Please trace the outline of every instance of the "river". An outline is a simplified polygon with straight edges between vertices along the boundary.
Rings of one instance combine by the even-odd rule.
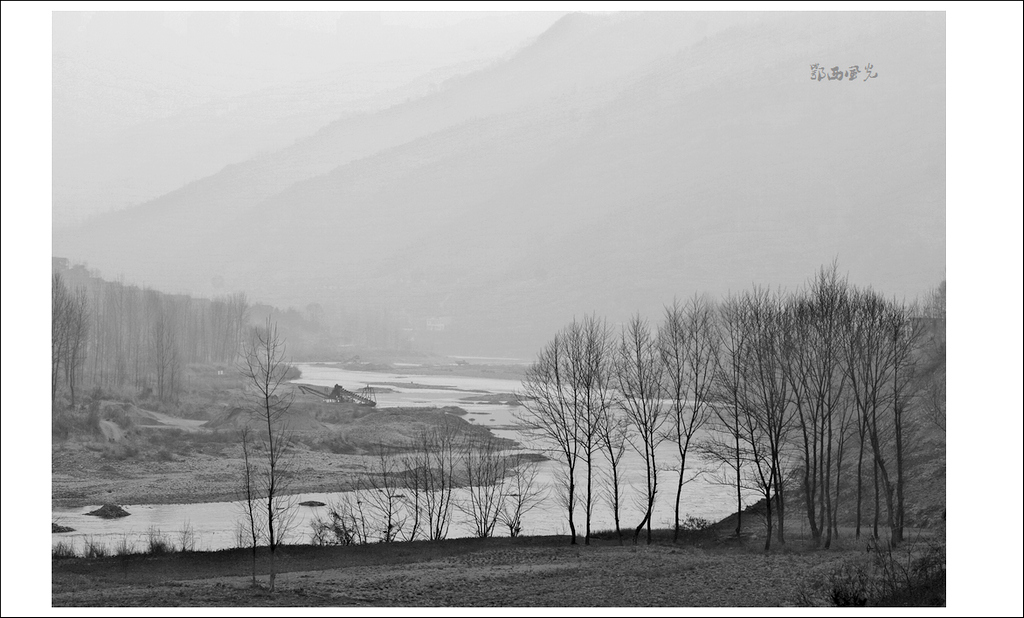
[[[295,382],[330,388],[337,384],[357,392],[367,385],[381,388],[376,397],[379,407],[410,406],[459,406],[468,411],[467,421],[490,427],[495,435],[513,439],[533,450],[543,451],[543,445],[533,443],[515,429],[515,415],[524,409],[512,406],[468,403],[462,399],[476,394],[511,393],[522,388],[516,380],[450,375],[419,375],[413,365],[402,367],[403,372],[369,372],[346,370],[329,364],[298,363],[303,376]],[[77,509],[53,509],[53,521],[75,529],[74,533],[53,533],[53,543],[72,542],[80,553],[87,540],[112,548],[123,541],[143,551],[151,534],[160,534],[176,546],[181,546],[182,532],[192,531],[195,549],[214,550],[238,546],[238,524],[242,516],[239,504],[230,501],[192,504],[122,505],[132,515],[124,518],[107,520],[85,514],[100,505]],[[735,489],[699,477],[683,487],[681,513],[716,521],[730,514],[735,509]],[[547,499],[524,517],[523,534],[568,534],[568,523],[556,490],[559,467],[553,460],[541,464],[540,483],[547,488]],[[671,527],[673,519],[678,457],[674,444],[666,442],[658,448],[659,490],[652,521],[655,527]],[[627,450],[624,465],[624,495],[619,519],[624,528],[637,525],[644,511],[638,502],[644,492],[645,478],[643,461],[637,453]],[[591,530],[614,529],[614,520],[601,483],[606,465],[600,458],[594,481],[596,499]],[[308,542],[311,521],[319,514],[326,514],[326,508],[295,506],[295,517],[285,542],[298,543]],[[312,500],[330,504],[340,499],[342,495],[308,493],[294,496],[296,502]],[[448,536],[471,536],[470,525],[455,521]],[[585,490],[585,467],[579,464],[577,484],[581,499]],[[583,532],[583,505],[579,499],[575,519],[578,533]],[[692,453],[688,458],[688,469],[699,463]],[[456,512],[454,520],[463,517]]]

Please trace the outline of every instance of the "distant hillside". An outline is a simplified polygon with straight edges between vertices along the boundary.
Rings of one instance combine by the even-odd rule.
[[[747,14],[643,13],[606,16],[569,15],[508,62],[451,82],[436,94],[376,113],[339,120],[291,147],[235,166],[139,207],[92,221],[70,236],[54,239],[55,252],[165,288],[211,293],[219,283],[280,305],[326,302],[389,307],[412,320],[436,319],[443,324],[446,350],[528,355],[571,316],[595,311],[617,322],[636,309],[655,316],[670,299],[700,291],[719,294],[755,283],[794,286],[835,257],[854,283],[911,297],[942,276],[945,258],[945,25],[942,13],[797,13]],[[877,78],[842,82],[810,79],[812,64],[873,67]]]
[[[142,203],[261,153],[273,152],[343,116],[362,111],[380,110],[436,90],[444,80],[487,66],[523,44],[557,19],[559,13],[481,13],[413,18],[394,13],[321,11],[298,13],[268,11],[214,12],[66,12],[55,13],[52,20],[53,146],[53,224],[63,227],[79,217]]]

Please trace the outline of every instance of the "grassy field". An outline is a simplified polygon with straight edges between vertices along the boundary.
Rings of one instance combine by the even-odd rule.
[[[879,559],[860,542],[826,551],[812,549],[801,539],[792,539],[785,548],[767,554],[759,551],[757,542],[732,543],[719,530],[689,533],[681,542],[673,545],[669,531],[659,531],[653,545],[620,545],[612,534],[599,535],[590,546],[570,545],[567,537],[541,537],[473,539],[335,547],[289,546],[279,550],[277,588],[273,593],[265,588],[269,556],[262,549],[257,562],[257,586],[252,583],[250,551],[242,549],[211,552],[59,559],[52,560],[52,602],[54,606],[342,606],[409,607],[413,606],[662,607],[831,605],[837,588],[856,601],[859,568],[866,578],[863,592],[879,594],[883,587],[871,583]],[[932,584],[926,594],[892,599],[888,604],[945,602],[944,562],[940,590]],[[904,552],[908,561],[920,560],[926,546]],[[905,559],[898,552],[896,564]]]

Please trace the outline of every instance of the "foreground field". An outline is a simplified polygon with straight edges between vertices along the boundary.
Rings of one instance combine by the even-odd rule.
[[[647,546],[620,545],[612,539],[599,539],[590,546],[570,545],[566,537],[538,537],[534,538],[460,539],[446,541],[343,547],[284,547],[279,554],[277,588],[273,594],[265,589],[267,557],[261,553],[258,567],[260,586],[252,587],[249,555],[245,550],[52,561],[52,602],[54,606],[474,606],[584,607],[589,606],[788,606],[807,601],[808,582],[822,579],[842,565],[863,559],[863,548],[822,551],[801,548],[798,542],[786,550],[765,555],[752,547],[734,546],[710,538],[706,543],[675,545],[667,541]]]

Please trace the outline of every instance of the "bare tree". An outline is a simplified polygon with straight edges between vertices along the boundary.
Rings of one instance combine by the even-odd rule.
[[[610,333],[604,320],[592,315],[580,320],[575,320],[559,332],[540,355],[524,382],[527,413],[522,420],[525,428],[559,451],[566,468],[564,500],[567,508],[574,542],[576,537],[573,516],[576,497],[576,466],[580,460],[584,467],[585,481],[583,499],[585,522],[584,544],[589,544],[595,499],[594,483],[601,444],[600,435],[606,409],[611,403],[611,380],[614,350]]]
[[[785,323],[783,335],[783,369],[789,384],[790,398],[795,406],[800,433],[803,470],[802,478],[807,516],[814,542],[819,545],[825,535],[824,546],[829,548],[835,526],[833,521],[834,501],[838,502],[838,493],[834,494],[833,477],[837,488],[839,483],[837,458],[841,461],[841,449],[845,444],[845,432],[849,425],[848,402],[844,392],[847,378],[842,365],[842,352],[846,334],[845,319],[849,297],[847,282],[839,277],[837,265],[833,263],[830,267],[823,267],[811,282],[806,291],[788,299],[783,316]]]
[[[430,540],[438,540],[446,538],[450,525],[454,502],[455,476],[462,447],[462,442],[455,422],[444,414],[439,425],[423,433],[420,437],[419,443],[423,458],[421,482],[422,491],[417,494],[422,504],[422,514],[418,518],[422,524],[426,525],[427,535]]]
[[[580,321],[575,320],[563,332],[565,372],[569,404],[572,410],[570,417],[576,420],[580,455],[585,466],[586,484],[584,500],[585,526],[584,544],[590,544],[592,516],[595,502],[594,480],[598,454],[601,449],[602,428],[607,416],[606,412],[612,404],[612,377],[615,358],[613,340],[604,320],[591,315]]]
[[[620,515],[622,500],[623,478],[622,461],[630,440],[631,423],[619,406],[611,402],[604,410],[598,434],[601,450],[608,465],[606,476],[607,497],[613,513],[616,532],[620,545],[623,540],[620,522]]]
[[[495,438],[491,437],[478,444],[468,444],[461,459],[464,478],[466,482],[466,498],[456,505],[469,519],[473,525],[475,535],[479,538],[487,538],[493,536],[508,489],[505,482],[507,459],[502,452],[501,446]]]
[[[537,462],[527,458],[524,451],[517,450],[507,455],[506,460],[507,476],[505,480],[506,486],[504,497],[498,516],[498,521],[508,529],[510,537],[514,538],[519,536],[522,531],[524,516],[541,504],[546,490],[539,483],[539,467]]]
[[[785,318],[779,298],[760,288],[736,298],[730,298],[722,306],[722,356],[716,396],[721,402],[715,407],[720,432],[729,435],[734,444],[731,450],[734,458],[730,465],[736,473],[738,508],[741,504],[743,486],[752,487],[761,493],[765,507],[766,540],[765,549],[770,549],[772,530],[777,530],[779,543],[784,543],[784,489],[788,456],[788,440],[792,422],[787,381],[784,370],[784,346]],[[725,440],[712,438],[703,446],[702,451],[713,459],[725,461]],[[749,482],[742,481],[744,469],[750,478]],[[738,520],[737,535],[742,530]],[[777,529],[772,525],[777,518]]]
[[[745,447],[743,426],[748,384],[744,378],[751,331],[747,324],[747,306],[742,297],[731,296],[719,305],[719,355],[713,389],[716,432],[703,441],[700,448],[703,458],[723,470],[720,482],[728,482],[730,468],[736,492],[736,536],[742,533],[743,501],[742,497],[744,465],[751,460],[749,450]]]
[[[76,386],[80,380],[85,361],[90,319],[89,314],[89,305],[87,292],[81,288],[77,288],[71,299],[68,309],[65,353],[66,357],[64,363],[67,384],[69,389],[71,407],[75,407],[76,397]]]
[[[831,538],[839,537],[838,517],[840,501],[842,496],[843,465],[849,442],[853,439],[858,416],[848,389],[845,389],[839,404],[836,424],[838,428],[835,434],[835,475],[834,496],[832,500],[832,513],[831,517],[832,527]]]
[[[658,346],[662,365],[665,372],[665,389],[669,401],[670,433],[669,438],[676,446],[679,459],[678,478],[675,499],[673,540],[677,542],[680,530],[680,506],[683,486],[695,477],[686,478],[687,457],[695,435],[708,423],[712,416],[711,395],[717,370],[718,352],[718,337],[714,307],[702,297],[695,297],[684,307],[677,302],[666,308],[665,320],[658,332]]]
[[[923,387],[924,391],[921,396],[927,419],[942,431],[946,432],[946,350],[945,317],[940,317],[925,322],[920,326],[927,330],[927,336],[922,335],[923,371],[927,377],[927,382]]]
[[[564,344],[560,335],[556,335],[539,354],[537,359],[527,370],[522,382],[523,390],[519,399],[523,404],[524,412],[516,414],[523,431],[537,438],[555,451],[558,461],[564,466],[565,480],[562,496],[566,509],[572,544],[576,544],[576,529],[574,520],[576,467],[579,460],[580,451],[578,407],[569,395],[570,387],[564,369]]]
[[[655,338],[647,322],[636,314],[622,330],[616,375],[626,415],[635,429],[633,447],[642,458],[645,466],[646,482],[643,502],[644,514],[633,535],[633,543],[637,543],[642,530],[646,527],[648,544],[652,543],[651,521],[658,488],[657,448],[664,439],[663,426],[667,418],[662,401],[664,393],[663,372]]]
[[[414,541],[420,533],[421,526],[426,514],[426,500],[427,472],[428,464],[426,452],[412,451],[404,454],[401,459],[401,464],[407,487],[406,499],[411,520],[409,527],[405,532],[404,540]]]
[[[179,312],[174,299],[149,289],[148,293],[151,315],[153,319],[151,332],[152,340],[151,347],[158,398],[162,401],[173,401],[177,399],[181,369],[181,355],[179,347]]]
[[[945,433],[946,427],[946,283],[944,279],[927,297],[921,309],[922,329],[927,332],[927,336],[922,336],[922,347],[924,351],[924,357],[922,361],[928,380],[922,397],[927,418]]]
[[[253,328],[243,347],[244,351],[240,369],[253,402],[252,419],[259,434],[254,454],[257,484],[264,514],[265,537],[270,553],[270,566],[269,587],[272,592],[275,587],[276,574],[275,555],[290,523],[294,504],[285,494],[285,476],[291,444],[291,436],[285,418],[292,401],[292,392],[284,389],[287,367],[285,360],[285,345],[275,325],[268,316],[265,326]]]
[[[906,433],[908,426],[906,415],[911,399],[916,396],[921,385],[918,379],[919,370],[917,358],[918,347],[922,332],[922,323],[913,318],[915,311],[913,307],[893,302],[888,317],[889,344],[892,348],[893,369],[892,388],[892,422],[894,437],[896,477],[895,488],[896,498],[892,536],[893,543],[900,543],[904,540],[905,494],[907,450]]]
[[[886,408],[891,404],[892,388],[895,369],[895,347],[890,344],[889,322],[891,315],[889,303],[875,292],[868,290],[856,292],[849,313],[850,332],[845,352],[845,369],[861,421],[860,433],[868,439],[871,448],[876,500],[874,529],[876,537],[880,498],[879,479],[882,485],[889,521],[892,541],[896,542],[896,521],[893,488],[884,452],[890,427],[885,423]]]
[[[765,494],[769,525],[765,549],[770,549],[772,503],[774,499],[778,522],[777,535],[779,543],[785,544],[785,499],[784,490],[786,467],[786,450],[793,417],[789,404],[789,386],[785,373],[783,345],[783,334],[786,327],[785,318],[779,299],[764,290],[756,290],[746,296],[749,316],[747,323],[752,330],[745,378],[751,386],[747,389],[746,422],[747,434],[757,467],[760,483],[767,484]],[[760,469],[763,461],[768,467],[767,475]]]
[[[374,466],[367,475],[361,479],[359,483],[367,515],[375,525],[379,542],[388,543],[401,539],[407,518],[404,485],[401,473],[399,460],[393,448],[379,443],[374,450]]]
[[[51,324],[52,328],[51,375],[51,403],[55,405],[63,364],[66,359],[66,351],[68,347],[68,332],[70,328],[70,318],[72,298],[62,276],[59,272],[53,272],[51,283]]]
[[[247,540],[251,541],[251,549],[252,585],[257,586],[256,574],[257,552],[262,531],[262,527],[260,515],[259,494],[256,477],[256,464],[254,456],[252,438],[252,428],[248,425],[244,425],[240,431],[243,459],[243,471],[241,491],[241,503],[243,514],[243,522],[240,534],[245,536]]]
[[[84,367],[90,320],[88,295],[85,289],[77,288],[73,291],[69,289],[60,272],[53,272],[51,282],[51,325],[52,329],[51,350],[51,406],[55,405],[62,378],[69,391],[71,408],[75,406],[77,385]]]
[[[228,340],[224,355],[224,360],[232,360],[236,357],[241,345],[244,350],[243,336],[249,323],[250,307],[245,292],[238,292],[231,295],[228,300],[229,323],[228,334]]]

